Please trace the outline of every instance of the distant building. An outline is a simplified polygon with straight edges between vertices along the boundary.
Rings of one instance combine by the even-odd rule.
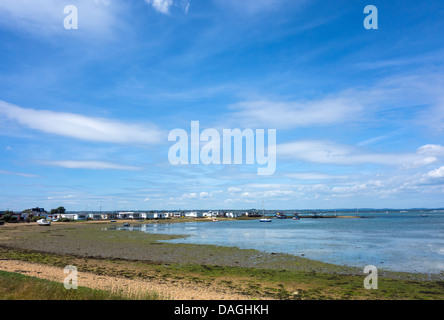
[[[119,220],[120,219],[132,219],[134,212],[119,212],[117,216]]]
[[[226,217],[233,218],[241,217],[242,215],[242,213],[238,212],[227,212],[225,215]]]
[[[160,212],[150,212],[148,213],[142,213],[142,215],[141,217],[145,219],[163,219],[167,217],[166,213]]]
[[[102,213],[89,213],[88,215],[87,213],[87,218],[94,220],[101,220],[102,218]]]
[[[143,219],[153,219],[154,217],[154,213],[142,212],[144,213],[141,213],[140,217]]]
[[[57,213],[55,214],[47,214],[45,215],[46,219],[55,221],[61,218],[62,218],[62,214],[61,213]]]
[[[114,213],[102,213],[101,215],[101,219],[104,220],[113,220],[118,218],[118,214]]]
[[[261,217],[262,215],[261,213],[255,212],[246,212],[245,216],[246,215],[248,217]]]
[[[61,219],[62,218],[73,220],[85,220],[87,217],[88,216],[87,213],[65,213],[60,215]]]
[[[44,216],[48,213],[47,212],[44,208],[34,207],[36,208],[32,208],[30,214],[34,216]]]
[[[166,217],[165,213],[161,212],[156,212],[158,213],[154,213],[154,219],[165,219]]]
[[[185,217],[199,218],[203,217],[203,213],[201,212],[186,212],[185,215]]]
[[[145,219],[154,218],[154,214],[150,213],[142,212],[120,212],[117,214],[117,218],[120,219]]]
[[[219,211],[209,211],[207,212],[203,212],[203,216],[206,217],[214,217],[219,216]]]
[[[174,214],[171,212],[165,212],[164,214],[164,218],[168,218],[166,219],[174,217]]]

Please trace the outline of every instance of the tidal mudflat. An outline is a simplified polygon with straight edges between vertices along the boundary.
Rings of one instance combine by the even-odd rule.
[[[257,250],[209,245],[169,243],[159,241],[174,239],[182,236],[106,229],[111,225],[109,222],[55,223],[50,227],[42,227],[31,224],[10,224],[0,227],[0,258],[62,267],[69,264],[78,266],[79,272],[90,272],[95,274],[184,286],[211,291],[224,292],[225,296],[232,294],[241,294],[246,297],[268,299],[444,299],[444,283],[441,275],[418,274],[386,271],[379,273],[379,290],[368,290],[363,287],[363,280],[365,276],[360,268],[330,264],[282,253],[268,253]]]

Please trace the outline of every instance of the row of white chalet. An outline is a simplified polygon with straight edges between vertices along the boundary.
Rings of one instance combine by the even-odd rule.
[[[247,212],[243,213],[239,212],[226,212],[222,213],[218,211],[210,211],[206,212],[198,211],[192,211],[188,212],[130,212],[108,213],[84,213],[80,212],[72,213],[67,213],[55,215],[49,218],[56,220],[60,218],[67,218],[71,220],[84,220],[88,219],[97,220],[105,220],[128,219],[160,219],[177,218],[184,217],[193,218],[216,217],[221,217],[221,216],[233,218],[239,217],[244,215],[247,216],[250,214]]]
[[[163,219],[168,217],[168,213],[157,213],[135,212],[130,212],[108,213],[98,213],[76,212],[72,212],[70,213],[60,214],[56,217],[50,217],[56,220],[60,218],[66,218],[72,220],[84,220],[88,219],[97,220],[105,220],[128,219]]]
[[[186,211],[164,212],[84,212],[49,213],[42,208],[36,207],[26,213],[12,213],[18,220],[26,220],[30,216],[40,217],[55,221],[60,219],[81,220],[106,220],[129,219],[159,219],[178,218],[185,217],[189,218],[222,217],[234,218],[244,216],[254,216],[258,213],[240,212],[212,211],[202,212],[204,211]],[[0,211],[0,218],[2,215]]]

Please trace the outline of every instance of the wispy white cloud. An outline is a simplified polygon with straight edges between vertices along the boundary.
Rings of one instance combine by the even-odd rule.
[[[69,194],[71,195],[57,196],[58,197],[52,196],[48,196],[47,199],[50,200],[64,200],[74,198],[76,198],[76,195],[73,195]]]
[[[442,62],[444,56],[442,50],[437,51],[429,52],[423,52],[419,55],[407,57],[386,59],[373,61],[369,62],[368,61],[355,64],[356,67],[364,70],[371,69],[386,69],[394,67],[410,67],[414,66],[423,65],[428,62],[432,62],[434,63],[438,62]]]
[[[313,182],[317,179],[310,179],[313,183],[296,184],[298,183],[284,184],[251,184],[243,186],[246,191],[242,193],[236,198],[231,195],[230,202],[234,203],[236,200],[240,202],[244,199],[262,199],[282,201],[289,203],[299,203],[302,201],[311,200],[326,201],[327,204],[340,199],[358,198],[361,197],[367,198],[370,196],[379,199],[396,199],[400,197],[405,197],[413,195],[430,195],[438,192],[443,193],[442,186],[444,182],[444,166],[437,169],[414,173],[411,171],[402,170],[378,175],[356,175],[341,179],[330,179],[322,183]],[[308,178],[317,178],[313,173],[313,176]]]
[[[294,179],[301,180],[324,180],[343,179],[347,179],[351,176],[345,175],[335,175],[322,173],[314,172],[302,172],[298,173],[289,173],[284,175],[286,176]]]
[[[191,193],[185,193],[179,198],[180,200],[187,199],[193,199],[198,198],[198,197],[197,193],[193,193],[195,192]]]
[[[83,161],[63,160],[58,161],[42,161],[41,163],[46,165],[55,166],[72,169],[82,169],[105,170],[131,170],[129,171],[141,170],[140,167],[124,165],[109,162],[95,161]]]
[[[437,179],[444,178],[444,166],[441,167],[430,171],[425,175],[426,177]]]
[[[257,191],[245,192],[240,195],[241,198],[264,199],[267,198],[276,198],[287,197],[291,196],[295,194],[295,190],[282,190],[274,189],[276,190]]]
[[[219,5],[243,14],[256,14],[264,12],[271,11],[283,8],[288,4],[289,0],[241,0],[243,1],[235,0],[215,0]],[[308,1],[304,0],[292,0],[292,3],[295,4],[302,5]]]
[[[367,139],[358,143],[357,142],[357,146],[365,146],[373,144],[377,142],[385,139],[389,137],[389,135],[382,135],[380,136],[375,137],[368,139]]]
[[[319,98],[284,101],[274,98],[249,99],[230,105],[230,118],[245,127],[264,127],[280,129],[291,129],[326,126],[351,123],[378,124],[391,122],[398,125],[403,122],[409,121],[409,125],[424,125],[442,131],[442,124],[444,117],[444,97],[442,90],[444,79],[441,74],[423,71],[416,74],[400,74],[383,78],[372,84],[365,87],[351,86],[336,93]],[[397,133],[396,131],[390,134],[382,135],[360,142],[361,147],[389,137]]]
[[[243,126],[250,127],[264,127],[280,129],[289,129],[301,127],[328,125],[345,122],[356,118],[362,108],[359,102],[348,98],[326,98],[321,100],[305,102],[278,102],[265,100],[240,102],[229,107],[234,111],[232,116],[240,122]]]
[[[177,199],[182,200],[203,199],[209,199],[214,197],[215,195],[220,194],[224,191],[219,190],[216,190],[212,191],[202,191],[198,193],[196,192],[185,193]]]
[[[146,3],[151,4],[156,11],[166,14],[169,13],[170,7],[172,6],[173,2],[173,0],[145,0]]]
[[[18,172],[14,172],[2,170],[0,170],[0,174],[8,175],[12,175],[24,177],[31,178],[39,178],[40,176],[32,174]]]
[[[210,197],[210,194],[207,192],[200,192],[199,197],[202,198],[206,198]]]
[[[435,156],[428,154],[423,154],[426,146],[413,153],[372,153],[362,149],[336,143],[330,141],[310,140],[300,140],[281,144],[277,146],[277,153],[278,157],[304,161],[312,163],[348,165],[353,165],[367,163],[387,165],[396,165],[406,167],[417,167],[430,164],[438,160]]]
[[[153,8],[157,11],[164,14],[169,14],[172,7],[174,6],[178,6],[182,8],[183,8],[184,13],[187,14],[190,6],[190,1],[186,0],[145,0],[146,3],[152,5]]]
[[[154,125],[144,126],[137,124],[131,124],[113,120],[89,117],[77,114],[42,110],[26,109],[1,101],[0,102],[0,112],[10,120],[15,121],[28,128],[51,134],[74,138],[83,140],[113,143],[130,144],[156,144],[161,142],[165,136],[163,132],[155,127]]]
[[[444,156],[444,146],[432,144],[428,144],[419,148],[418,151],[419,154],[430,156]]]
[[[237,187],[229,187],[227,191],[230,193],[237,193],[242,191],[242,189]]]

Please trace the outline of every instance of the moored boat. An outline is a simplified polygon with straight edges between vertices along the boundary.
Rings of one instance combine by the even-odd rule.
[[[51,221],[49,220],[43,219],[39,219],[41,220],[37,220],[37,223],[41,226],[49,226],[51,225]]]
[[[264,209],[263,208],[263,200],[262,203],[262,218],[258,221],[263,222],[271,222],[273,221],[269,218],[266,218]]]

